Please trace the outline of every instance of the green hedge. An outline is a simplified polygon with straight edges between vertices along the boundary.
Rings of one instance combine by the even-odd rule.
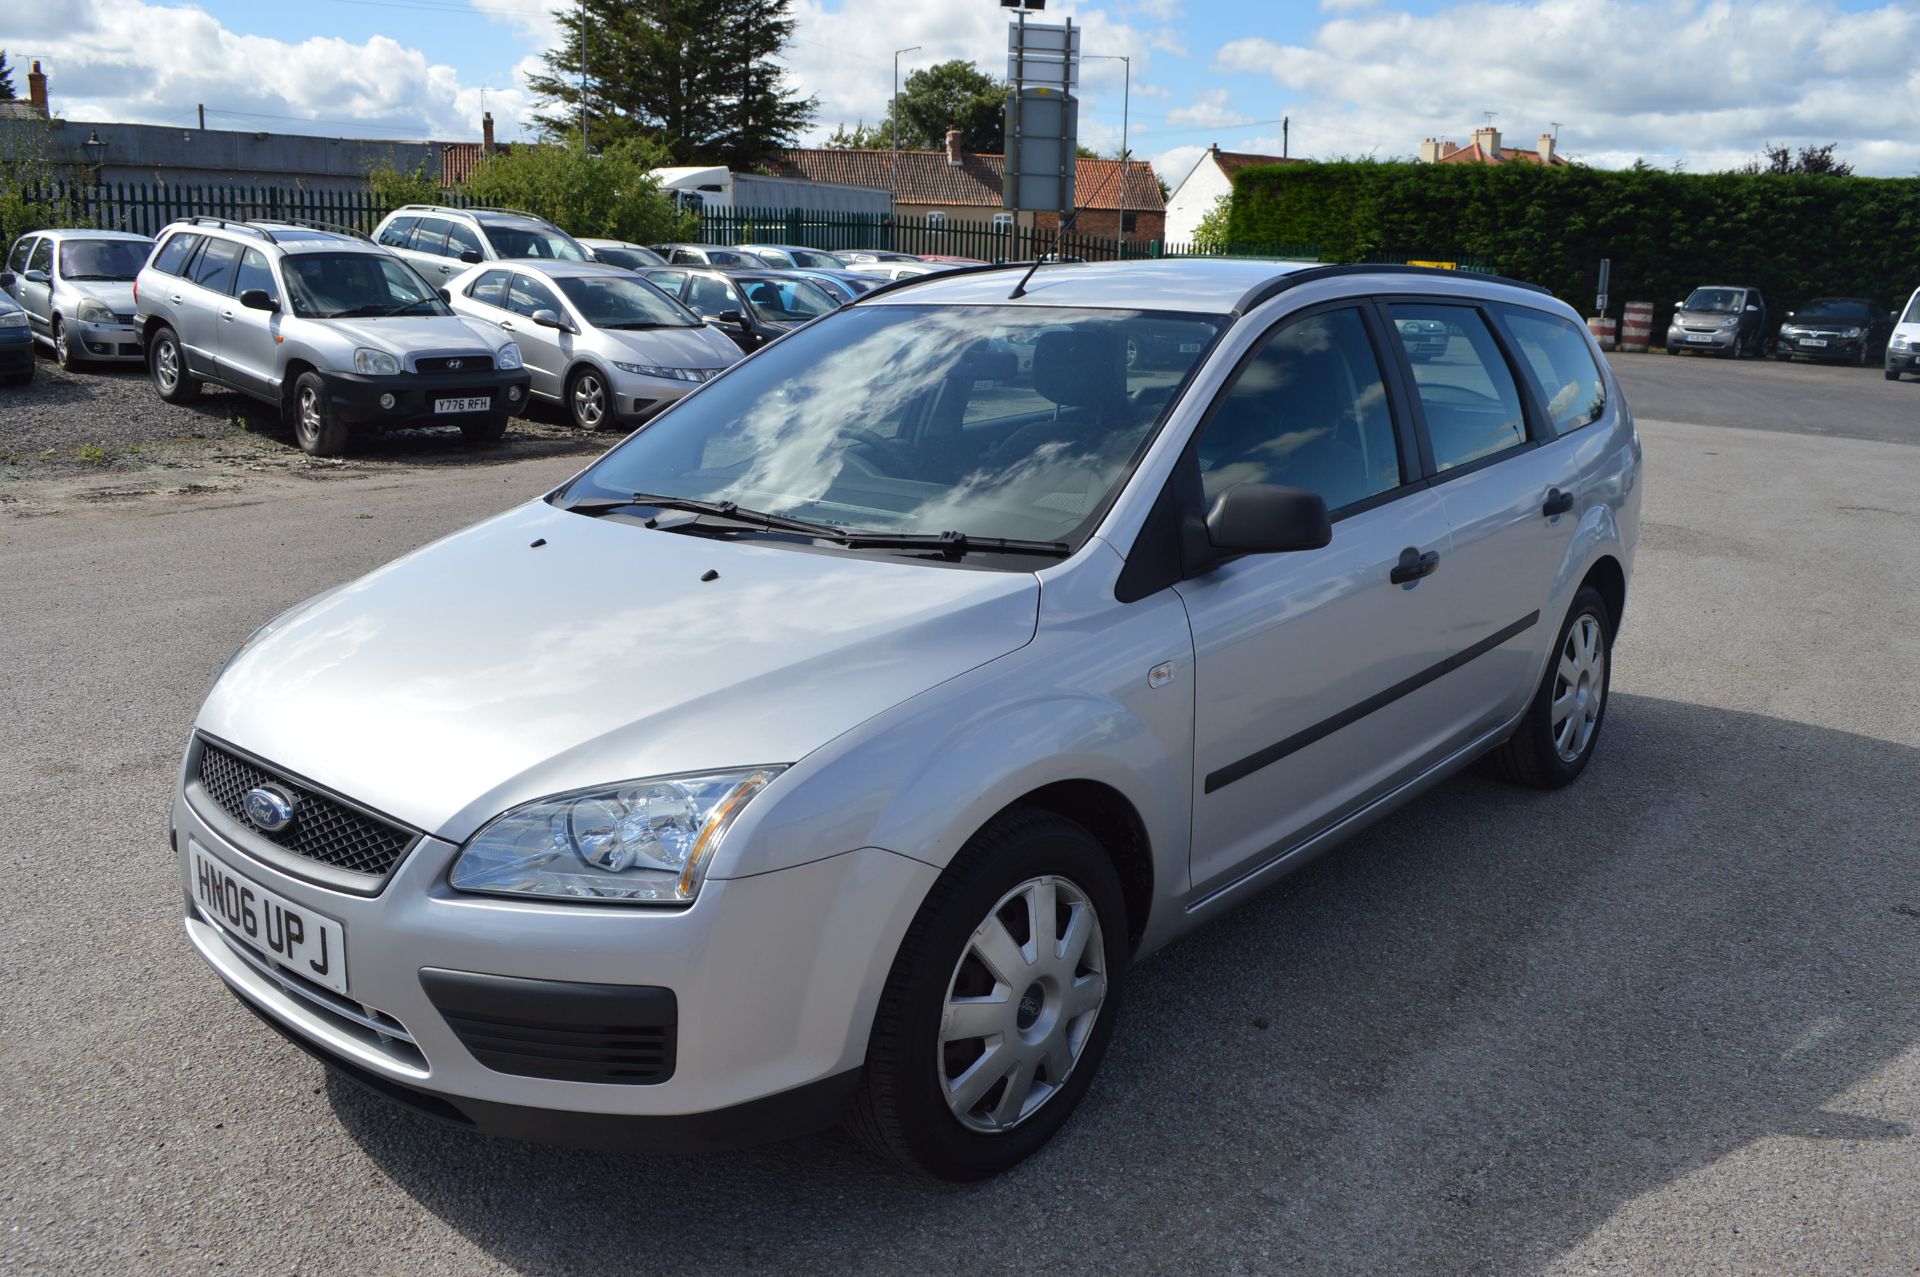
[[[1599,259],[1612,258],[1609,311],[1617,316],[1625,301],[1654,301],[1659,326],[1674,302],[1702,283],[1752,284],[1762,289],[1776,317],[1818,295],[1866,296],[1898,307],[1920,282],[1920,179],[1677,173],[1641,167],[1625,170],[1499,165],[1342,162],[1253,168],[1236,175],[1228,231],[1231,242],[1310,241],[1328,261],[1376,260],[1387,255],[1489,263],[1500,274],[1544,285],[1585,314],[1593,309]]]

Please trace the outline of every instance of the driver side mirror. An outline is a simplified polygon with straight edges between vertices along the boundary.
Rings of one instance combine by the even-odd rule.
[[[444,303],[451,304],[452,295],[449,289],[443,287],[436,290],[439,297]]]
[[[472,249],[465,249],[459,255],[459,262],[470,265],[479,263],[484,259],[479,251]]]
[[[732,309],[719,312],[709,318],[709,322],[725,325],[736,326],[742,326],[745,321],[741,311]]]
[[[237,299],[243,308],[273,313],[279,311],[279,304],[265,290],[254,288],[242,291]]]
[[[1228,489],[1217,498],[1205,519],[1208,541],[1217,552],[1260,554],[1315,549],[1329,545],[1332,533],[1328,510],[1320,493],[1278,484],[1240,483]]]
[[[46,284],[50,281],[47,271],[36,269],[27,269],[23,277],[26,281],[38,284]]]
[[[1745,309],[1747,313],[1758,313],[1760,310],[1760,306],[1750,303],[1746,305]]]

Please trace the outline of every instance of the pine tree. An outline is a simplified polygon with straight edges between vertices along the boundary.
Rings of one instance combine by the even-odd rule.
[[[6,58],[6,52],[4,48],[0,48],[0,101],[8,101],[16,99],[16,93],[12,79],[12,70]]]
[[[815,103],[796,97],[775,57],[794,27],[787,0],[584,0],[583,5],[554,10],[563,34],[560,44],[545,55],[546,72],[529,78],[529,86],[551,104],[536,120],[549,136],[559,138],[579,133],[582,100],[581,7],[586,14],[585,110],[588,142],[596,148],[643,136],[660,144],[674,164],[712,163],[751,170],[794,139],[811,121]]]

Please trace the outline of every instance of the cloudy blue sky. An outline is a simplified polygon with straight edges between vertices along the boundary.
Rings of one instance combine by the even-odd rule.
[[[1489,111],[1511,145],[1557,127],[1561,150],[1598,166],[1648,162],[1703,171],[1734,166],[1766,143],[1835,143],[1863,174],[1914,175],[1920,164],[1920,5],[1910,0],[1519,0],[1502,4],[1412,0],[1051,0],[1048,19],[1068,15],[1085,28],[1084,51],[1132,56],[1132,148],[1175,183],[1209,141],[1236,150],[1279,152],[1279,118],[1291,117],[1293,154],[1409,156],[1427,135],[1466,140]],[[47,63],[56,111],[69,118],[191,123],[204,102],[210,126],[410,138],[476,138],[483,101],[510,138],[534,106],[523,79],[553,37],[552,3],[533,0],[18,0],[0,6],[0,40],[20,74],[35,56]],[[784,58],[797,87],[821,100],[816,139],[841,121],[874,120],[886,109],[894,48],[921,45],[903,69],[959,56],[1003,72],[1006,16],[992,0],[793,0],[798,27]],[[1082,139],[1110,153],[1120,144],[1121,63],[1088,61],[1083,82]]]

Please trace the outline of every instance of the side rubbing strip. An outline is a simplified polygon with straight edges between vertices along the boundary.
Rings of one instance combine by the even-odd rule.
[[[1334,733],[1496,648],[1534,626],[1540,617],[1537,610],[1492,635],[1432,666],[1316,724],[1208,775],[1204,785],[1205,792],[1212,793]]]

